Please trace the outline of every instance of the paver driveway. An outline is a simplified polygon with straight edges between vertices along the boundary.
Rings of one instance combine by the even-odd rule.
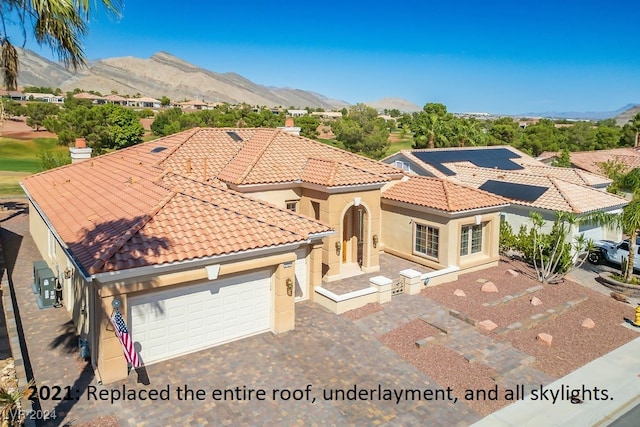
[[[377,341],[375,337],[352,322],[311,303],[301,303],[296,306],[296,330],[281,335],[263,334],[147,367],[148,381],[133,371],[126,382],[104,386],[98,385],[91,370],[77,360],[77,338],[72,334],[66,309],[39,310],[30,288],[32,261],[40,257],[28,232],[28,217],[25,211],[3,222],[2,238],[9,263],[7,267],[15,289],[28,355],[26,362],[40,387],[70,387],[77,399],[56,401],[42,399],[39,403],[43,410],[56,410],[58,417],[46,425],[60,425],[90,421],[101,415],[115,415],[122,425],[289,425],[296,424],[337,425],[371,425],[380,424],[449,426],[468,425],[480,417],[463,402],[412,400],[391,401],[347,400],[325,400],[323,390],[359,388],[372,389],[435,389],[440,388],[432,380]],[[88,400],[90,390],[112,390],[124,387],[139,390],[161,390],[170,387],[170,401],[118,401],[112,402]],[[211,390],[244,387],[267,390],[266,400],[213,401]],[[316,401],[272,399],[272,389],[305,389],[309,384]],[[186,386],[192,389],[206,390],[204,400],[179,401],[176,388]]]

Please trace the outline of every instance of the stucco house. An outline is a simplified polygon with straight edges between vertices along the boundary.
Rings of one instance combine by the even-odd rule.
[[[114,299],[121,301],[122,311],[144,363],[149,364],[262,332],[282,333],[294,328],[296,302],[314,299],[324,283],[338,280],[354,270],[378,272],[381,251],[408,258],[436,270],[455,266],[460,272],[498,264],[499,213],[508,203],[504,198],[445,179],[408,176],[395,167],[276,129],[203,129],[197,128],[24,178],[22,185],[30,201],[30,229],[39,251],[62,285],[63,305],[69,310],[78,333],[89,341],[92,363],[104,384],[127,377],[127,364],[109,321]]]
[[[579,218],[595,211],[618,213],[628,204],[628,200],[606,192],[607,187],[612,181],[608,179],[585,170],[549,166],[509,146],[492,146],[438,149],[427,149],[402,151],[386,158],[382,161],[394,166],[409,174],[439,177],[487,191],[510,200],[510,205],[502,210],[503,217],[517,233],[521,225],[532,226],[529,217],[531,210],[540,213],[546,221],[544,230],[549,232],[557,211],[574,214]],[[573,226],[570,239],[580,234],[593,240],[606,239],[618,240],[621,234],[619,230],[588,223]]]

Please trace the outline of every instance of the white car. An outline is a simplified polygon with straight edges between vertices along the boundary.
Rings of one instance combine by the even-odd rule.
[[[615,242],[606,240],[594,241],[595,249],[590,252],[587,259],[593,264],[601,264],[604,260],[617,265],[621,265],[623,258],[628,259],[629,255],[629,241],[628,239],[621,242]],[[634,257],[634,270],[640,270],[640,237],[636,242],[636,253]]]

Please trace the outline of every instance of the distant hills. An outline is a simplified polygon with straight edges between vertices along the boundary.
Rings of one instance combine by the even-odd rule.
[[[138,94],[158,98],[166,96],[173,100],[197,100],[209,102],[247,103],[251,105],[280,106],[284,107],[338,109],[350,106],[347,102],[330,98],[318,93],[299,89],[274,87],[261,85],[235,73],[219,73],[196,66],[166,52],[159,52],[146,59],[131,57],[108,58],[92,62],[86,69],[73,73],[58,63],[49,60],[29,50],[20,49],[19,86],[59,87],[64,91],[72,91],[76,88],[98,91],[103,94],[109,94],[114,91],[121,95],[133,95]],[[603,112],[551,112],[518,114],[514,117],[544,117],[560,119],[598,120],[614,118],[622,126],[640,111],[640,104],[629,104],[615,111]],[[421,111],[421,107],[404,99],[390,97],[364,103],[380,111],[396,109],[402,112]]]
[[[628,104],[615,111],[597,112],[550,112],[526,113],[515,115],[519,117],[543,117],[555,119],[597,120],[602,120],[611,118],[615,118],[618,125],[622,126],[630,120],[640,111],[640,104]]]
[[[50,61],[29,50],[21,50],[19,76],[18,83],[22,86],[58,87],[65,91],[71,91],[77,88],[108,94],[114,91],[122,95],[135,95],[136,93],[157,98],[166,96],[173,100],[189,99],[210,102],[247,103],[251,105],[277,106],[302,108],[306,107],[330,109],[339,109],[350,105],[344,101],[331,99],[317,93],[298,89],[270,87],[257,84],[235,73],[218,73],[196,66],[165,52],[159,52],[146,59],[131,57],[110,58],[96,61],[76,74],[72,73],[59,64]]]

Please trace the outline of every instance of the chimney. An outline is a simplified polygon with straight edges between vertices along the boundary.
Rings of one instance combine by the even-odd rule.
[[[75,140],[74,147],[69,147],[70,154],[72,162],[71,164],[81,162],[87,160],[91,158],[92,148],[87,147],[86,138],[76,138]]]
[[[301,128],[295,126],[294,119],[293,117],[287,117],[285,120],[285,126],[277,128],[286,132],[297,136],[301,136],[300,135]]]

